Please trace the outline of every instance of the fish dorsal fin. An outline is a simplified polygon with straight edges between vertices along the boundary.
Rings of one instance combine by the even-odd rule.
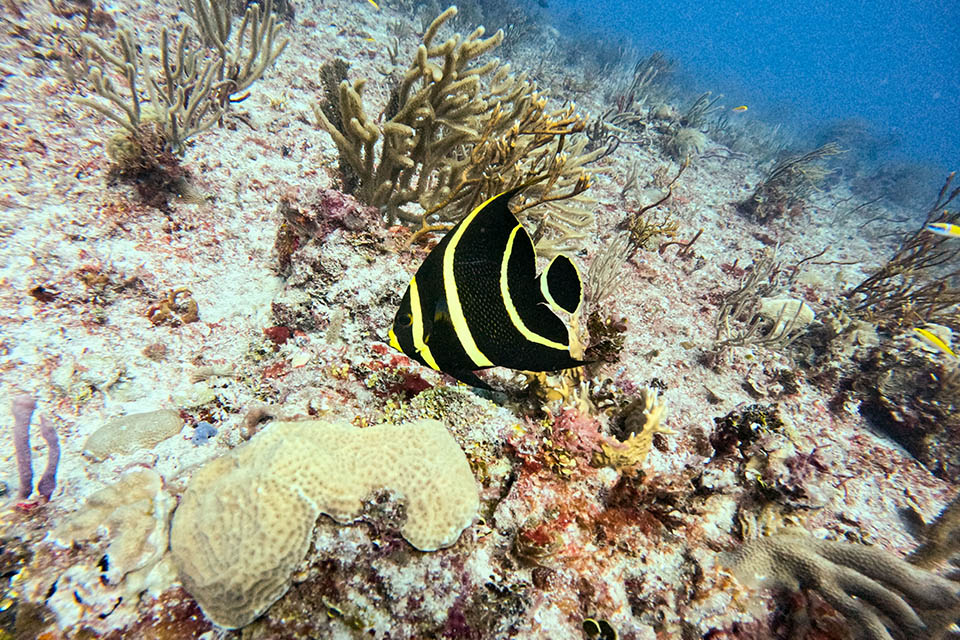
[[[557,310],[562,310],[572,315],[578,311],[582,302],[582,284],[578,269],[567,256],[561,254],[554,257],[539,278],[541,291],[551,308]]]

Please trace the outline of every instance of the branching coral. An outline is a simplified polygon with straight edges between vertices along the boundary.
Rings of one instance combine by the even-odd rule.
[[[113,50],[93,36],[85,35],[83,67],[86,71],[86,80],[99,99],[82,97],[77,100],[125,128],[131,146],[138,146],[145,127],[158,127],[167,150],[181,154],[187,139],[211,127],[221,118],[237,95],[247,90],[281,54],[288,41],[277,38],[282,27],[272,13],[272,0],[248,6],[238,31],[232,30],[229,3],[219,0],[193,0],[183,3],[184,10],[193,18],[195,26],[184,25],[175,37],[165,28],[161,31],[159,72],[153,69],[131,29],[120,29]],[[126,87],[122,90],[114,83],[118,76]]]
[[[722,106],[717,104],[723,97],[723,94],[711,98],[712,92],[708,91],[700,95],[694,102],[684,115],[680,117],[679,123],[684,127],[698,130],[706,126],[708,117],[722,110]]]
[[[626,232],[619,232],[610,240],[606,244],[597,256],[591,261],[587,277],[587,292],[592,306],[596,306],[615,291],[621,270],[634,250],[631,246],[630,237]]]
[[[802,301],[787,299],[777,299],[769,297],[781,286],[781,276],[783,271],[774,251],[767,251],[757,259],[743,278],[739,289],[725,295],[718,310],[716,321],[716,350],[722,350],[731,346],[757,345],[774,350],[784,349],[800,336],[804,327],[812,321],[812,310]]]
[[[689,165],[689,158],[685,158],[673,179],[666,180],[667,167],[663,167],[663,172],[657,171],[665,176],[662,180],[663,189],[661,197],[655,201],[642,207],[636,211],[630,213],[621,224],[621,227],[628,231],[630,248],[628,258],[632,256],[636,250],[642,247],[651,239],[662,234],[672,236],[678,228],[678,222],[672,221],[669,213],[657,220],[651,220],[647,213],[670,200],[673,195],[674,186]]]
[[[776,163],[748,199],[738,204],[740,210],[757,221],[763,223],[792,211],[811,193],[829,172],[817,162],[824,158],[842,153],[840,147],[832,142],[804,154],[791,156]]]
[[[943,322],[960,300],[960,288],[953,284],[960,275],[956,262],[960,249],[951,238],[934,234],[925,229],[926,225],[936,222],[952,224],[960,220],[960,213],[947,211],[946,207],[960,195],[960,187],[950,188],[955,174],[951,173],[946,180],[934,203],[928,211],[923,224],[905,239],[896,253],[885,265],[845,295],[855,303],[854,311],[880,324],[893,328],[921,324],[925,322]]]
[[[658,83],[662,83],[666,75],[670,73],[673,63],[665,58],[663,52],[655,52],[648,57],[638,60],[634,67],[630,85],[616,98],[617,114],[633,113],[637,114],[653,97]]]
[[[501,31],[486,39],[481,26],[465,38],[458,34],[438,45],[433,42],[443,25],[458,13],[453,6],[439,15],[427,28],[414,60],[390,99],[384,123],[378,124],[365,112],[362,95],[366,80],[340,82],[338,102],[340,124],[328,116],[329,109],[313,108],[319,125],[331,135],[342,158],[360,180],[357,195],[363,202],[384,209],[390,223],[397,220],[427,226],[428,220],[450,223],[492,195],[536,176],[549,176],[524,194],[532,200],[527,205],[573,197],[587,188],[588,178],[583,166],[601,152],[584,153],[585,139],[564,152],[564,137],[583,129],[584,123],[571,107],[549,111],[546,98],[522,75],[514,75],[496,59],[474,66],[475,59],[497,47],[504,37]],[[591,215],[572,206],[555,206],[539,227],[541,237],[555,232],[565,241],[593,220]],[[411,212],[402,207],[416,202],[423,212]]]
[[[944,637],[943,612],[960,608],[960,588],[957,584],[918,568],[878,548],[858,544],[820,540],[796,530],[748,542],[723,560],[741,581],[755,587],[777,587],[791,590],[808,589],[815,590],[850,622],[860,638],[871,640],[890,640],[894,638]]]

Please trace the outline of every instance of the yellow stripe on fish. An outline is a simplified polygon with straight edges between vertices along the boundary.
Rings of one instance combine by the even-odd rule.
[[[927,329],[921,328],[914,328],[913,331],[925,342],[940,351],[948,354],[953,357],[958,357],[957,355],[945,341],[937,335]]]
[[[465,317],[460,299],[454,267],[455,253],[460,240],[470,224],[493,199],[492,197],[478,207],[460,224],[453,230],[450,242],[443,254],[443,285],[446,298],[446,305],[449,310],[454,329],[461,344],[474,365],[471,369],[478,369],[495,365],[484,355],[477,346]]]
[[[943,222],[936,222],[925,225],[924,229],[936,234],[949,237],[960,237],[960,225]]]
[[[415,276],[410,282],[409,289],[411,297],[413,340],[416,351],[430,368],[440,370],[426,342],[424,335],[424,322],[416,278]]]
[[[557,256],[539,277],[536,272],[536,253],[530,236],[508,207],[509,199],[527,185],[522,185],[486,200],[450,230],[424,260],[404,294],[389,334],[390,344],[411,358],[472,385],[487,387],[472,371],[495,366],[530,371],[553,371],[583,365],[570,352],[570,330],[554,311],[561,310],[571,314],[578,312],[582,301],[582,284],[576,268],[566,256]]]
[[[523,228],[519,223],[511,232],[501,263],[500,288],[505,307],[512,323],[527,340],[558,350],[567,350],[569,345],[553,341],[539,335],[527,328],[514,305],[509,288],[509,261],[512,254],[514,243],[518,232],[525,233]]]

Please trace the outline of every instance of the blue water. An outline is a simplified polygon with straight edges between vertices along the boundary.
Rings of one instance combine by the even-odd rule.
[[[960,168],[960,2],[954,0],[809,2],[801,0],[760,0],[736,2],[728,0],[675,0],[668,3],[621,0],[548,0],[549,9],[542,9],[562,32],[596,30],[602,37],[621,42],[632,42],[643,54],[662,49],[699,82],[699,90],[725,94],[728,106],[749,105],[751,116],[800,125],[812,132],[832,120],[858,117],[867,120],[880,134],[897,133],[900,143],[887,154],[940,165],[944,170]]]

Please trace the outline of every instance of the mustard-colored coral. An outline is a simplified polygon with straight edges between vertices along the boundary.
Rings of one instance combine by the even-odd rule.
[[[356,428],[344,422],[303,421],[274,424],[226,456],[211,461],[194,474],[174,516],[171,532],[171,551],[185,588],[195,597],[206,615],[218,625],[234,628],[250,623],[288,590],[295,567],[304,560],[310,545],[314,524],[321,513],[347,524],[362,516],[363,500],[384,489],[403,496],[406,518],[400,533],[417,549],[428,551],[452,545],[476,515],[479,504],[477,487],[465,455],[442,423],[429,419],[408,424]]]
[[[599,157],[601,150],[585,152],[586,139],[564,145],[565,137],[584,129],[584,122],[571,105],[557,110],[548,109],[546,97],[522,74],[514,74],[496,58],[477,65],[476,60],[502,43],[502,31],[483,39],[483,26],[465,37],[457,33],[440,44],[433,43],[439,31],[458,11],[452,6],[439,15],[427,29],[413,61],[390,98],[382,123],[367,113],[362,102],[366,80],[342,81],[323,107],[314,105],[318,124],[332,136],[342,160],[359,181],[357,195],[363,202],[383,209],[391,223],[397,220],[433,228],[426,222],[453,222],[489,197],[538,176],[546,178],[523,193],[529,204],[550,203],[538,222],[538,249],[560,251],[582,238],[594,218],[585,199],[569,200],[587,189],[589,172],[583,166]],[[407,210],[410,204],[418,204],[423,211]]]
[[[625,431],[631,435],[618,446],[602,444],[601,463],[619,470],[637,469],[644,462],[652,446],[655,433],[672,434],[676,433],[661,425],[665,405],[658,402],[656,392],[650,389],[642,389],[639,395],[625,410]]]

